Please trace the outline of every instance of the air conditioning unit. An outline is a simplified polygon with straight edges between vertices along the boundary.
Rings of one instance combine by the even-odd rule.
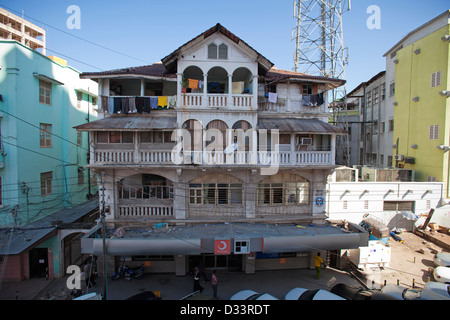
[[[413,157],[406,157],[405,159],[405,163],[410,164],[415,164],[415,158]]]
[[[298,144],[303,145],[312,145],[312,138],[299,138]]]
[[[395,155],[395,161],[403,161],[404,160],[404,156],[402,155]]]

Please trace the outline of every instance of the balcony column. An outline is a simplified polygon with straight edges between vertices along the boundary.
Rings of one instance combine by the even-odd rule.
[[[291,165],[296,165],[297,158],[295,150],[295,133],[291,133],[291,137],[290,141],[291,145]]]
[[[140,96],[145,96],[145,80],[143,79],[141,79],[140,88]]]
[[[182,99],[182,73],[177,73],[177,106],[175,107],[184,106],[184,103]]]
[[[336,149],[336,135],[331,135],[331,165],[335,165]]]
[[[229,107],[233,107],[234,105],[232,98],[232,79],[233,75],[231,74],[229,74],[228,77],[228,97],[227,106]]]
[[[203,75],[204,79],[203,92],[202,107],[209,107],[209,103],[207,93],[207,86],[208,74],[205,74]]]
[[[252,103],[251,107],[256,108],[258,107],[257,101],[258,97],[258,75],[256,74],[257,75],[253,75],[253,96]]]

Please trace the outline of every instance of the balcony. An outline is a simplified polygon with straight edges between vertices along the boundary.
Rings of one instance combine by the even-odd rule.
[[[174,216],[173,197],[173,186],[153,186],[145,185],[136,187],[120,185],[119,190],[119,194],[118,217],[130,219],[137,218],[151,218],[158,219],[171,218]]]
[[[254,96],[246,94],[242,94],[238,95],[234,94],[230,95],[224,94],[216,94],[182,93],[182,108],[230,108],[244,110],[248,110],[256,106]]]
[[[204,151],[198,151],[182,152],[177,155],[170,150],[162,150],[158,151],[154,150],[113,151],[100,150],[102,151],[94,151],[94,156],[91,165],[112,165],[116,164],[121,165],[165,165],[169,166],[176,165],[189,165],[193,164],[200,165],[228,165],[251,166],[268,166],[272,165],[289,166],[307,166],[314,165],[318,166],[329,165],[334,165],[334,160],[331,151],[298,151],[294,152],[288,151],[273,152],[267,151],[250,152],[242,151],[237,151],[230,155],[222,152]]]

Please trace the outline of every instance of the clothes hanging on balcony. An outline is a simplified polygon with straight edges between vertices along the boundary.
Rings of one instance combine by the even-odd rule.
[[[108,112],[108,97],[106,96],[101,96],[102,106],[103,113],[104,112]]]
[[[144,97],[136,97],[135,99],[136,109],[138,113],[142,113],[144,108]]]
[[[303,95],[302,100],[302,105],[305,106],[309,106],[310,104],[310,96],[308,95]]]
[[[130,97],[129,100],[129,112],[131,113],[135,113],[137,112],[136,107],[136,98],[134,97]]]
[[[272,103],[277,103],[277,94],[275,93],[269,92],[268,95],[268,101]]]
[[[114,105],[113,103],[114,107],[113,112],[115,114],[120,112],[122,107],[122,99],[119,97],[115,97],[113,98],[114,100]]]
[[[121,113],[126,114],[128,114],[130,109],[129,106],[129,98],[121,98]]]
[[[167,96],[160,96],[162,97],[158,97],[158,109],[167,109],[168,104],[167,101]]]
[[[189,79],[188,80],[188,88],[193,89],[198,89],[199,87],[199,80]]]
[[[218,82],[212,82],[208,83],[208,93],[220,93],[220,83]]]
[[[158,97],[151,97],[150,100],[150,109],[157,109],[158,107]]]
[[[169,96],[168,99],[168,108],[175,108],[176,106],[177,96]]]
[[[109,114],[113,114],[114,112],[114,97],[110,97],[112,96],[108,97],[108,112]]]

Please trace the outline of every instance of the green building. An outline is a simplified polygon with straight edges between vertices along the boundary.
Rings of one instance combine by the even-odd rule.
[[[450,133],[450,93],[449,82],[450,52],[449,48],[450,42],[450,10],[447,11],[408,34],[385,54],[387,61],[387,74],[386,85],[391,94],[395,121],[393,141],[394,149],[393,166],[415,170],[416,181],[433,181],[444,182],[445,194],[449,198]]]
[[[73,127],[97,119],[97,82],[79,78],[80,72],[67,65],[66,61],[53,56],[48,57],[14,40],[0,40],[0,117],[1,139],[0,162],[0,227],[18,227],[40,219],[63,208],[69,208],[86,201],[88,195],[97,193],[96,183],[88,170],[83,167],[89,162],[88,133],[77,132]]]

